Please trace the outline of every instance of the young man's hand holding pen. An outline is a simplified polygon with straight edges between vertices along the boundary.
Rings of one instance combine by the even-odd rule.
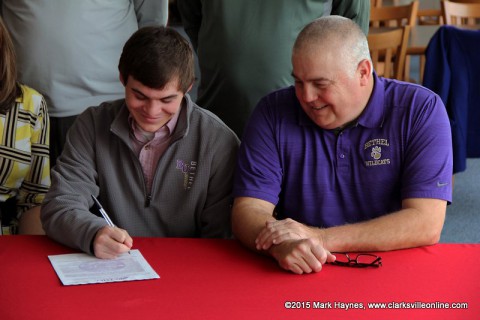
[[[130,236],[126,230],[115,227],[105,226],[98,231],[93,242],[94,255],[98,258],[107,259],[111,259],[115,258],[119,255],[127,252],[131,249],[133,244],[133,240]]]
[[[133,240],[125,229],[121,229],[116,227],[98,200],[92,195],[94,202],[103,217],[107,222],[108,226],[101,228],[97,233],[93,242],[93,253],[97,258],[108,259],[112,259],[123,253],[129,252],[133,244]]]

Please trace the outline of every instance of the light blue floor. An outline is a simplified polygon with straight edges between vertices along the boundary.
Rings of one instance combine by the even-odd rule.
[[[447,214],[445,223],[441,238],[441,242],[446,243],[480,243],[480,159],[467,159],[467,167],[466,171],[456,174],[455,178],[452,204],[447,209]]]
[[[468,159],[466,171],[456,174],[455,178],[452,204],[447,207],[447,214],[440,242],[445,243],[480,243],[480,159]],[[418,83],[419,76],[419,60],[418,56],[413,56],[411,60],[410,76]]]

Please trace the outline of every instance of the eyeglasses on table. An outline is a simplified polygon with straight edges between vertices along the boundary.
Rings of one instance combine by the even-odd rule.
[[[336,256],[336,260],[333,262],[329,262],[329,264],[348,267],[361,268],[372,267],[377,268],[382,265],[382,258],[376,255],[367,253],[353,253],[335,252],[331,253]]]

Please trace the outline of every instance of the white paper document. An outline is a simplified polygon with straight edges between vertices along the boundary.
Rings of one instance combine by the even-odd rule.
[[[63,285],[73,285],[116,282],[151,279],[157,279],[161,277],[154,271],[142,255],[139,250],[132,250],[128,253],[123,254],[115,259],[108,260],[106,259],[100,259],[84,253],[56,255],[49,255],[48,257]]]

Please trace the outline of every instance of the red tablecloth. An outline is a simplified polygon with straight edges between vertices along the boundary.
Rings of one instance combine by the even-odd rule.
[[[43,236],[0,236],[0,319],[215,319],[281,319],[285,318],[364,319],[480,319],[480,244],[443,244],[420,248],[379,253],[383,259],[383,266],[379,268],[357,269],[328,265],[319,273],[307,275],[295,275],[281,270],[272,259],[250,252],[234,240],[134,238],[134,248],[139,250],[161,278],[153,280],[74,286],[63,286],[46,256],[75,252]],[[386,309],[374,309],[371,303],[387,303]],[[452,303],[463,303],[462,309],[452,309]],[[443,309],[447,302],[451,308]],[[354,309],[355,302],[360,309]]]

